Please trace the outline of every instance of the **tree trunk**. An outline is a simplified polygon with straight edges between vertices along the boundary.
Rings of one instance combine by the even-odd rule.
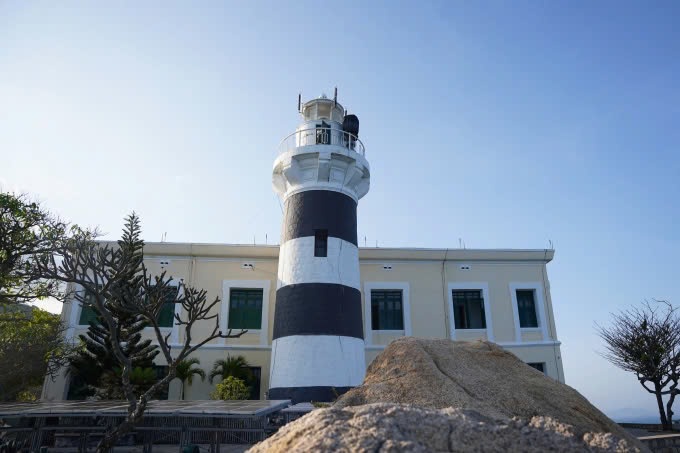
[[[134,424],[127,420],[124,420],[118,427],[112,431],[106,433],[97,446],[96,453],[108,453],[112,452],[114,447],[118,440],[132,430]]]
[[[184,400],[184,381],[181,381],[181,394],[180,399],[183,400]]]
[[[673,388],[670,395],[669,394],[669,399],[666,405],[666,409],[667,421],[669,428],[667,429],[672,430],[673,430],[673,415],[674,413],[672,409],[675,397],[677,394]]]
[[[655,394],[657,401],[662,427],[664,431],[672,429],[669,425],[668,420],[666,416],[666,411],[665,411],[661,393],[661,388],[659,384],[655,382],[654,385],[655,390]]]

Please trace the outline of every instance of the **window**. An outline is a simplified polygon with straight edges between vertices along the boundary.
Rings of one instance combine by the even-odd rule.
[[[157,380],[161,380],[167,375],[169,371],[169,366],[153,365],[152,366],[153,371]],[[162,387],[161,387],[155,395],[153,399],[164,400],[168,400],[169,388],[169,383],[167,383]]]
[[[165,297],[166,301],[161,309],[159,316],[159,327],[169,328],[173,327],[175,310],[175,298],[178,290],[177,287],[168,287],[168,293]],[[81,309],[78,325],[88,325],[93,322],[97,322],[98,314],[92,305],[83,305]],[[94,295],[87,293],[84,300],[88,303],[93,303]]]
[[[262,313],[263,289],[231,289],[229,306],[228,325],[228,329],[261,329],[262,317]]]
[[[94,392],[88,384],[85,378],[75,373],[71,372],[68,387],[67,395],[66,400],[85,400],[89,397],[93,396]]]
[[[316,144],[331,144],[330,137],[330,125],[322,121],[321,124],[316,126]]]
[[[252,382],[246,384],[250,386],[250,393],[249,400],[260,400],[261,374],[261,367],[249,367],[253,377]]]
[[[404,330],[402,294],[402,290],[374,290],[370,291],[371,297],[371,318],[372,330]]]
[[[81,310],[78,325],[88,325],[91,323],[98,323],[98,314],[91,304],[95,303],[94,302],[94,294],[87,292],[84,297],[84,301],[87,305],[81,305]]]
[[[455,329],[486,329],[486,320],[484,308],[484,302],[481,290],[453,290],[453,304],[455,324]]]
[[[328,230],[315,230],[315,244],[314,257],[327,257]]]
[[[331,114],[331,106],[332,106],[330,102],[326,103],[318,103],[317,106],[317,119],[329,119]],[[323,126],[326,127],[330,127],[327,125]],[[323,125],[326,122],[322,122]]]
[[[545,370],[544,363],[527,363],[529,366],[545,374]]]
[[[158,321],[159,327],[164,328],[172,328],[174,324],[175,304],[176,296],[177,298],[178,288],[174,286],[169,286],[167,289],[167,293],[164,298],[165,300],[159,314]]]
[[[537,328],[538,324],[534,290],[516,290],[517,304],[520,328]]]

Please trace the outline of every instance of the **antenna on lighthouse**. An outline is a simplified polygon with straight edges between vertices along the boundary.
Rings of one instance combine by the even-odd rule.
[[[301,93],[299,93],[298,98],[298,112],[301,112]]]
[[[338,105],[337,104],[337,87],[335,87],[334,92],[334,106]]]

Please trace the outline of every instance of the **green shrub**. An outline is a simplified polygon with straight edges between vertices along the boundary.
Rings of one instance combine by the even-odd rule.
[[[311,401],[311,404],[316,408],[330,408],[332,405],[332,403],[326,402],[321,402]]]
[[[217,384],[216,389],[211,395],[211,398],[217,400],[244,400],[248,398],[250,394],[250,390],[243,380],[228,375],[221,383]]]

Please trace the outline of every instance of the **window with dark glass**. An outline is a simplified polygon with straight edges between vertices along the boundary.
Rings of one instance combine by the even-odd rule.
[[[314,257],[327,257],[328,230],[315,230],[315,244]]]
[[[522,328],[537,328],[538,324],[535,300],[535,294],[533,290],[517,290],[516,293],[520,326]]]
[[[89,397],[93,396],[93,390],[88,384],[85,378],[75,373],[70,373],[70,378],[68,382],[67,400],[85,400]]]
[[[169,370],[169,366],[153,365],[152,368],[155,376],[158,381],[162,380],[168,374]],[[168,400],[169,392],[169,383],[167,383],[161,387],[155,395],[153,399],[162,400]]]
[[[261,329],[263,294],[263,289],[231,289],[230,294],[228,328],[233,329]]]
[[[164,296],[165,301],[162,306],[158,319],[159,327],[169,328],[174,326],[175,303],[178,291],[178,288],[174,286],[170,286],[166,288],[167,292]]]
[[[402,290],[371,290],[371,321],[373,330],[404,330],[403,315]]]
[[[165,299],[159,315],[159,327],[173,327],[175,310],[175,301],[178,289],[178,288],[174,286],[167,287],[167,293],[164,298]],[[94,304],[94,295],[88,292],[85,297],[87,304],[82,306],[79,321],[79,325],[88,325],[92,322],[97,322],[98,314],[91,304]]]
[[[529,366],[541,372],[541,373],[545,373],[544,367],[544,363],[527,363]]]
[[[249,367],[252,374],[252,381],[248,383],[250,391],[249,400],[260,400],[261,374],[261,367]]]
[[[81,304],[81,310],[78,325],[88,325],[93,322],[98,323],[97,319],[98,315],[97,311],[93,308],[94,300],[94,294],[86,292],[84,296],[84,301],[82,306]]]
[[[486,329],[486,324],[484,306],[484,302],[481,290],[453,290],[453,304],[455,324],[455,329]]]

